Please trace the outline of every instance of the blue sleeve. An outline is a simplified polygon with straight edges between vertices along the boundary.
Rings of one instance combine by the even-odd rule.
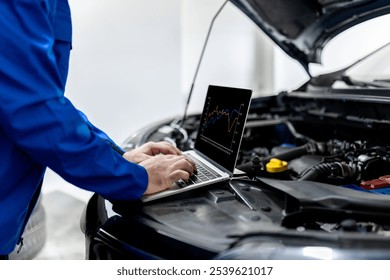
[[[64,97],[64,86],[53,48],[54,43],[53,26],[46,0],[12,0],[14,1],[0,1],[0,125],[8,137],[14,142],[39,164],[49,167],[72,184],[88,190],[96,192],[109,199],[122,200],[131,200],[140,197],[144,192],[148,183],[147,171],[142,167],[127,161],[118,153],[112,149],[110,143],[92,131],[86,122],[68,99]]]
[[[122,155],[126,152],[114,142],[106,133],[95,126],[91,123],[87,117],[83,112],[79,111],[80,116],[82,117],[89,127],[90,131],[101,138],[108,142],[115,151]]]

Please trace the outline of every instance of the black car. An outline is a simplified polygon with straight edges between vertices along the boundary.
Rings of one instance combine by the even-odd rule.
[[[106,200],[96,194],[90,199],[81,222],[86,239],[86,258],[91,259],[358,259],[390,259],[390,45],[386,45],[368,56],[343,69],[313,77],[295,90],[283,92],[270,96],[256,97],[252,99],[233,179],[147,203],[139,201],[125,203]],[[390,13],[390,0],[298,0],[230,0],[233,4],[245,14],[283,50],[302,65],[311,77],[309,64],[321,62],[321,53],[326,43],[342,32],[359,23]],[[193,149],[200,121],[200,114],[190,114],[184,118],[180,116],[153,124],[133,134],[124,142],[123,149],[131,149],[149,141],[167,140],[183,150]]]

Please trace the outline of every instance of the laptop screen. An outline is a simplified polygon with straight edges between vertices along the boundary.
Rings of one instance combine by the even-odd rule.
[[[250,103],[252,91],[248,89],[233,88],[210,85],[207,93],[200,124],[195,144],[195,149],[199,151],[232,173],[233,173],[238,154],[243,133]]]

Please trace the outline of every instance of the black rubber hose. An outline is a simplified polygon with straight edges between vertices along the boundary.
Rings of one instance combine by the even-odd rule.
[[[337,164],[333,163],[319,163],[311,168],[299,178],[299,181],[312,181],[319,178],[326,176],[332,175],[334,173],[335,169],[339,167]]]
[[[309,154],[309,144],[306,144],[301,146],[292,148],[284,152],[282,152],[278,154],[262,158],[263,162],[265,162],[267,163],[270,159],[275,158],[279,159],[280,160],[289,161],[302,156],[305,155]]]

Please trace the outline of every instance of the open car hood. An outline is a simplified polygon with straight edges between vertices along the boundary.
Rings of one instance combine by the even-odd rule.
[[[257,24],[267,35],[289,55],[302,64],[305,69],[309,74],[308,67],[309,63],[321,63],[321,52],[327,42],[338,34],[354,25],[375,17],[388,13],[390,9],[390,0],[283,0],[229,0],[235,5]]]

